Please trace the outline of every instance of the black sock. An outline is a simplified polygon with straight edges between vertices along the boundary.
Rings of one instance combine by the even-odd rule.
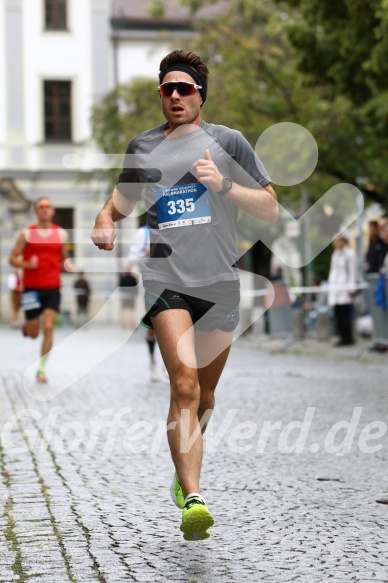
[[[151,356],[154,354],[155,344],[155,339],[151,339],[147,338],[146,340],[149,348],[149,352]]]

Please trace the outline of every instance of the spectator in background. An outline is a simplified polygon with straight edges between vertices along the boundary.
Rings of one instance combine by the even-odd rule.
[[[270,280],[270,281],[274,281],[284,283],[283,270],[284,269],[280,266],[277,266],[273,274],[271,275]]]
[[[91,290],[89,283],[86,279],[82,270],[78,275],[78,276],[73,286],[75,290],[76,294],[77,314],[77,318],[78,322],[82,324],[86,321],[88,316],[88,312]]]
[[[388,244],[383,241],[379,234],[379,225],[377,221],[373,220],[369,222],[369,243],[368,248],[365,259],[366,263],[365,269],[367,274],[379,273],[382,266],[385,255],[388,248]]]
[[[333,242],[334,251],[331,258],[330,268],[328,280],[329,285],[328,300],[328,304],[334,307],[335,319],[336,319],[339,339],[335,346],[345,346],[354,344],[355,341],[352,328],[353,308],[353,298],[356,293],[355,289],[357,278],[357,258],[355,252],[347,246],[348,241],[343,235],[339,235]]]
[[[15,269],[13,272],[8,275],[7,282],[7,286],[10,291],[11,297],[11,316],[10,323],[11,321],[11,326],[15,328],[18,327],[18,318],[20,309],[21,301],[21,294],[23,290],[23,285],[21,276],[20,271]]]
[[[137,286],[138,282],[138,278],[128,268],[120,277],[119,282],[119,286],[121,294],[121,327],[124,329],[128,327],[134,329],[136,325],[134,312],[136,295],[138,290]]]
[[[388,274],[388,218],[387,220],[386,218],[381,227],[380,233],[383,241],[385,245],[385,255],[384,255],[382,267],[386,274]]]

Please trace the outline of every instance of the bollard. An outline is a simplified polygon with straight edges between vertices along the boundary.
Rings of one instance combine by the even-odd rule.
[[[305,334],[304,321],[304,313],[303,309],[297,308],[296,308],[292,310],[292,314],[293,334],[294,338],[300,339],[304,338]]]
[[[332,320],[328,312],[320,312],[318,311],[316,320],[316,324],[317,340],[322,341],[329,341],[333,333],[333,329]]]

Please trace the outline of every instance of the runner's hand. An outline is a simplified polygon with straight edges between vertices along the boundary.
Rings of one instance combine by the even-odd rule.
[[[24,263],[23,267],[26,269],[33,269],[37,268],[38,264],[38,258],[35,254],[34,256],[30,256],[32,257]]]
[[[106,250],[112,250],[114,247],[114,241],[117,234],[115,226],[113,221],[110,215],[103,211],[101,211],[97,216],[93,230],[91,236],[93,242],[99,249]]]
[[[199,183],[206,183],[208,187],[214,192],[220,192],[223,187],[223,177],[218,168],[212,159],[210,153],[209,149],[205,149],[205,158],[197,160],[193,165],[192,169],[195,174]]]
[[[72,273],[76,273],[77,270],[75,265],[71,260],[70,258],[66,258],[66,259],[64,262],[63,267],[66,272]]]

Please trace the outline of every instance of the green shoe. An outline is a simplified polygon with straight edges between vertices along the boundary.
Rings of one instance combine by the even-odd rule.
[[[187,500],[182,512],[182,522],[180,529],[184,534],[184,539],[190,541],[194,541],[207,539],[210,535],[209,531],[207,529],[214,524],[214,520],[201,497],[193,496]]]
[[[176,473],[175,474],[170,489],[171,497],[174,503],[178,508],[183,509],[184,507],[184,497],[180,483],[179,479]]]

